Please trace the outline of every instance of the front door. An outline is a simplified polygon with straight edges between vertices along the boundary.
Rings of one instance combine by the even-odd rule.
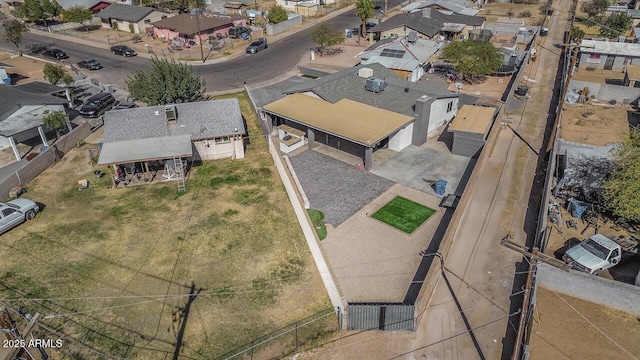
[[[606,59],[605,66],[604,65],[604,70],[612,70],[615,58],[612,56],[608,55]]]

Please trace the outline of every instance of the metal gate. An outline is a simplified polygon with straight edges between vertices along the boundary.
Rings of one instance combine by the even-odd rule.
[[[406,331],[414,331],[415,319],[414,315],[415,309],[414,305],[392,304],[353,303],[348,305],[347,309],[348,313],[348,330],[371,330],[376,329],[380,330],[395,331],[401,330]]]

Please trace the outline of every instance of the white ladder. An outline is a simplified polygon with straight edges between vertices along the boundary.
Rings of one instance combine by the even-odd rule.
[[[183,163],[181,158],[177,156],[175,156],[173,160],[174,162],[174,168],[175,174],[177,181],[178,191],[185,191],[186,187],[185,181],[185,177]]]

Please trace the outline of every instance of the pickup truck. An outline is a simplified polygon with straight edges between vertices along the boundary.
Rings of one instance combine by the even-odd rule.
[[[618,236],[610,238],[600,234],[596,234],[577,245],[571,248],[564,254],[563,259],[571,268],[581,271],[596,275],[602,271],[615,266],[622,260],[623,255],[637,254],[640,247],[640,240],[634,236]]]

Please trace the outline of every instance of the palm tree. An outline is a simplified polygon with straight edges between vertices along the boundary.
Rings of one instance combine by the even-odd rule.
[[[356,9],[355,11],[356,15],[360,17],[362,21],[361,30],[359,36],[366,34],[366,25],[367,19],[373,16],[375,6],[373,0],[357,0],[356,5]]]

